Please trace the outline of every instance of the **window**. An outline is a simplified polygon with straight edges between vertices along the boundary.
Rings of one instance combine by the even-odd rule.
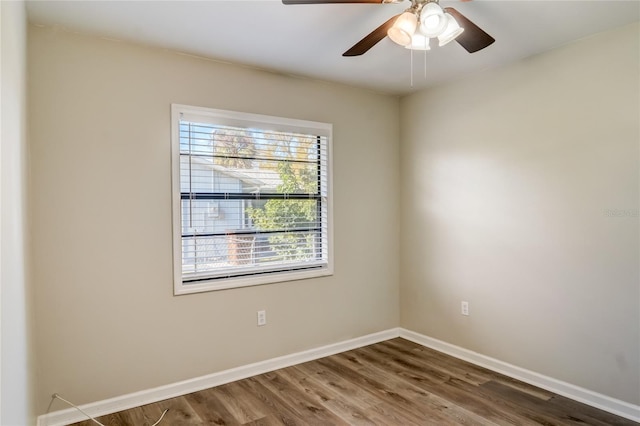
[[[329,124],[179,105],[172,106],[172,152],[174,267],[174,293],[181,294],[294,280],[332,274],[330,164],[330,154],[332,126]]]

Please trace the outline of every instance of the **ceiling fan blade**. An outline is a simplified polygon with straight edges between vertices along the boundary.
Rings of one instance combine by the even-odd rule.
[[[361,55],[365,53],[375,45],[387,36],[388,29],[392,26],[395,21],[400,15],[395,15],[387,21],[381,25],[345,52],[342,56],[357,56]]]
[[[473,53],[487,47],[493,43],[496,40],[459,12],[453,8],[447,6],[444,10],[452,15],[458,23],[464,30],[455,40],[465,49],[470,53]]]
[[[320,4],[347,3],[383,3],[383,0],[282,0],[282,3],[286,5],[307,4]]]

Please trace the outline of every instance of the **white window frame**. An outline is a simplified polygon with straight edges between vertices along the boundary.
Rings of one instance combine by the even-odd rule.
[[[179,295],[275,283],[333,275],[333,207],[332,172],[332,124],[255,114],[176,104],[171,104],[172,152],[172,199],[174,295]],[[221,125],[239,125],[247,127],[301,133],[327,137],[327,162],[326,171],[327,185],[326,210],[327,231],[326,238],[327,260],[325,264],[312,269],[288,270],[284,267],[279,271],[249,276],[205,279],[195,282],[183,283],[182,264],[182,221],[180,174],[180,120],[184,115],[206,117]]]

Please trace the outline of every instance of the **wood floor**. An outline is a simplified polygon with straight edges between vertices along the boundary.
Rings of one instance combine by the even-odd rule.
[[[431,350],[403,339],[399,338],[380,343],[172,399],[101,417],[99,421],[108,426],[123,425],[151,426],[166,408],[170,409],[159,426],[202,425],[492,425],[638,425],[630,421]],[[92,421],[84,421],[74,426],[93,426]]]

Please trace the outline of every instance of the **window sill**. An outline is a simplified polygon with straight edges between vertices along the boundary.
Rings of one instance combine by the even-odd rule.
[[[329,276],[333,275],[333,269],[326,265],[320,267],[308,270],[276,272],[258,276],[244,277],[237,277],[222,279],[213,279],[183,283],[181,279],[174,286],[174,296],[197,293],[230,289],[270,284]]]

